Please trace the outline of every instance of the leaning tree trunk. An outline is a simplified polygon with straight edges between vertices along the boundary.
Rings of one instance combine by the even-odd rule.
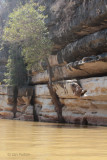
[[[63,106],[60,101],[58,96],[54,90],[52,86],[52,74],[51,67],[47,58],[48,71],[49,73],[49,81],[48,86],[50,94],[52,98],[52,100],[55,106],[55,110],[56,110],[58,117],[58,121],[61,122],[59,123],[64,122],[64,120],[62,114],[62,108]]]

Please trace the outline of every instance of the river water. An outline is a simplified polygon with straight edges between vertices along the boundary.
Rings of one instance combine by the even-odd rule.
[[[29,122],[19,121],[5,120],[0,120],[0,160],[107,160],[107,128],[105,127],[97,127],[89,126],[87,127],[75,126],[67,124],[55,124],[51,123]]]

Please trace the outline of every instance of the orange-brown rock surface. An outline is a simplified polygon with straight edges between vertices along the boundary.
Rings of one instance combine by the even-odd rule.
[[[51,68],[53,81],[52,86],[58,97],[63,106],[62,109],[62,115],[66,123],[72,123],[84,124],[99,125],[107,125],[107,6],[107,1],[103,0],[77,0],[70,1],[60,0],[51,0],[53,1],[40,0],[39,3],[45,5],[46,9],[45,14],[48,14],[48,18],[46,19],[46,23],[49,29],[49,33],[51,38],[54,43],[52,55],[49,57],[49,61]],[[52,102],[50,94],[48,88],[49,74],[46,68],[47,64],[45,64],[45,71],[40,73],[32,72],[32,76],[30,84],[34,85],[34,89],[35,91],[34,96],[34,100],[36,115],[40,121],[59,121],[56,112],[56,107],[54,106],[54,102]]]
[[[31,99],[33,95],[33,88],[31,87],[29,87],[25,86],[27,87],[18,88],[17,102],[16,107],[16,115],[15,119],[19,120],[28,121],[34,121],[34,119],[33,108],[34,108],[31,104]]]
[[[69,1],[63,0],[35,0],[41,4],[45,5],[46,9],[44,13],[48,16],[45,22],[49,30],[49,35],[54,44],[53,47],[52,53],[49,57],[49,63],[51,68],[52,76],[52,85],[53,89],[56,93],[62,105],[62,115],[66,123],[71,123],[97,125],[107,125],[107,0],[73,0]],[[18,89],[17,102],[15,107],[14,104],[14,89],[10,86],[7,87],[2,85],[0,87],[0,118],[13,118],[21,120],[34,120],[52,122],[58,122],[58,117],[56,109],[48,88],[49,74],[46,63],[42,67],[46,69],[43,72],[39,73],[32,71],[31,77],[31,81],[29,83],[30,87],[26,86]],[[1,60],[4,64],[5,59],[1,56]],[[4,70],[2,63],[0,67]],[[1,71],[0,75],[2,75]]]
[[[0,85],[0,118],[9,119],[13,119],[14,117],[14,111],[13,113],[14,109],[14,87],[10,86],[8,86]]]

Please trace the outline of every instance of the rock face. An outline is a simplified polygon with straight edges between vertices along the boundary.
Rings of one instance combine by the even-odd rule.
[[[51,0],[35,0],[41,5],[45,5],[47,10],[43,13],[49,15],[45,22],[49,30],[49,34],[51,39],[54,43],[52,54],[49,57],[49,63],[51,68],[52,80],[52,85],[53,89],[62,105],[61,106],[60,114],[66,123],[73,123],[87,125],[107,125],[107,0]],[[14,101],[14,90],[10,87],[0,86],[0,99],[1,103],[0,108],[0,118],[13,118],[21,120],[35,120],[49,122],[59,122],[58,110],[53,101],[48,87],[49,75],[48,70],[45,71],[40,73],[32,72],[31,82],[28,84],[33,87],[24,87],[18,89],[17,101]],[[5,59],[2,57],[0,63],[1,67],[0,76],[1,76],[4,69],[2,64],[5,63]],[[47,69],[47,65],[45,64],[46,69]]]
[[[69,44],[56,55],[58,56],[62,56],[63,61],[69,62],[68,63],[72,61],[73,62],[77,60],[79,60],[83,58],[83,57],[87,57],[93,55],[97,55],[99,54],[107,51],[107,29],[100,31],[84,37],[74,42]],[[59,58],[60,60],[60,57]]]
[[[63,105],[62,112],[64,119],[67,123],[91,124],[98,125],[106,125],[107,121],[107,87],[106,83],[107,81],[107,77],[99,77],[95,78],[81,79],[80,82],[79,82],[83,89],[87,91],[83,96],[79,97],[74,94],[71,87],[72,83],[76,82],[73,80],[60,81],[60,82],[53,83],[53,87],[56,91],[57,94],[60,99],[60,100]],[[38,85],[34,87],[36,90],[40,89],[40,92],[36,92],[34,100],[36,109],[37,109],[39,105],[39,109],[40,107],[38,114],[39,120],[42,121],[54,122],[58,121],[57,114],[55,110],[55,107],[51,99],[47,85]]]
[[[107,101],[107,77],[97,77],[95,78],[96,77],[92,78],[82,79],[78,80],[81,87],[85,90],[86,90],[86,92],[82,97],[78,97],[82,99],[94,100],[98,100],[97,99],[100,101]],[[78,98],[73,92],[72,87],[71,88],[72,84],[76,81],[74,80],[66,80],[64,81],[60,81],[53,83],[53,87],[57,94],[59,98],[66,99],[66,98],[69,99],[73,99],[77,98],[78,100]],[[36,92],[37,91],[40,89],[40,92],[37,92],[35,93],[35,97],[44,98],[51,98],[48,87],[47,85],[36,85],[35,88]]]
[[[22,88],[18,88],[17,102],[16,111],[16,115],[15,119],[19,120],[28,121],[34,121],[33,106],[31,104],[31,100],[33,95],[33,91],[32,87],[24,87]]]
[[[57,65],[55,66],[53,65],[52,68],[53,81],[63,80],[66,79],[86,77],[93,76],[102,75],[106,75],[107,71],[107,53],[103,53],[103,54],[95,56],[85,57],[79,61],[72,62],[65,65],[61,66],[57,63]],[[31,81],[32,84],[47,83],[49,79],[49,75],[47,69],[46,71],[39,73],[33,73],[33,75]],[[51,65],[53,64],[52,62],[52,58],[51,61]]]
[[[14,87],[10,86],[8,86],[0,85],[0,119],[4,118],[5,119],[13,119],[14,117]]]
[[[38,115],[38,119],[39,121],[52,122],[56,122],[58,121],[58,117],[56,111],[55,112],[55,107],[51,99],[51,96],[50,98],[48,97],[42,97],[42,93],[41,96],[35,95],[34,100],[35,106],[35,110],[37,117]],[[43,88],[44,88],[43,84],[41,87],[41,91],[43,86]]]
[[[27,87],[27,86],[22,88],[18,88],[18,90],[15,89],[17,88],[10,86],[0,85],[0,118],[7,119],[12,119],[28,121],[34,121],[34,108],[32,104],[31,106],[31,101],[33,94],[33,88],[31,87]]]
[[[74,123],[86,125],[88,124],[93,125],[107,125],[107,1],[105,0],[73,0],[69,1],[63,0],[54,0],[50,1],[44,0],[40,0],[39,3],[45,5],[46,9],[45,14],[48,14],[48,18],[46,19],[46,23],[48,27],[51,39],[54,43],[53,51],[51,56],[49,58],[49,62],[51,67],[52,77],[53,83],[52,84],[53,88],[57,95],[62,105],[62,115],[66,123]],[[34,96],[33,101],[35,105],[35,114],[38,120],[41,121],[57,122],[58,118],[54,102],[52,102],[50,93],[48,89],[49,74],[47,70],[43,71],[45,72],[37,73],[33,71],[32,78],[30,84],[34,85]]]
[[[14,92],[15,88],[12,86],[0,85],[0,93],[1,95],[5,95],[14,96]]]
[[[46,0],[42,2],[44,2],[47,8],[47,10],[48,18],[46,22],[49,27],[50,35],[55,44],[55,50],[60,50],[60,49],[65,47],[67,44],[77,40],[84,36],[94,33],[102,29],[107,28],[107,5],[107,1],[105,0],[91,0],[93,1],[87,0],[77,0],[79,1],[73,0],[69,1],[63,0],[57,0],[49,2],[49,1]]]
[[[84,124],[97,125],[107,125],[107,100],[106,102],[98,101],[82,100],[69,99],[67,100],[66,98],[66,101],[62,101],[64,104],[64,108],[63,106],[62,113],[64,118],[67,123],[73,123],[82,124],[86,125]]]

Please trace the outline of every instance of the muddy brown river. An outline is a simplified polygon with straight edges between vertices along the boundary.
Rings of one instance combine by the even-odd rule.
[[[85,126],[84,127],[71,125],[69,124],[55,124],[51,123],[29,122],[19,121],[5,120],[0,120],[0,160],[107,160],[107,127]]]

